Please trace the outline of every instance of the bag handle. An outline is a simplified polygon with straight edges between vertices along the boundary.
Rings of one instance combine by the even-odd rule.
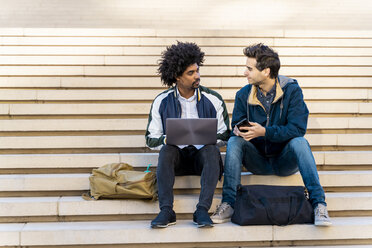
[[[295,197],[291,197],[291,210],[289,214],[288,223],[288,225],[293,223],[296,220],[300,213],[302,208],[303,208],[304,200],[302,199],[298,208],[297,209],[295,203],[296,205],[295,199],[296,199]],[[292,218],[291,216],[292,214]]]
[[[296,204],[295,200],[296,198],[291,196],[290,199],[290,209],[289,213],[288,222],[287,224],[281,224],[276,221],[273,217],[273,212],[271,206],[268,202],[266,198],[263,197],[258,200],[264,205],[268,219],[273,223],[276,225],[281,226],[292,224],[298,216],[303,205],[303,201],[301,201],[299,208],[298,207],[296,212]]]
[[[273,224],[280,226],[282,226],[282,224],[278,223],[273,217],[273,215],[271,207],[266,198],[262,197],[263,198],[259,198],[259,200],[263,205],[264,206],[266,211],[267,217]]]

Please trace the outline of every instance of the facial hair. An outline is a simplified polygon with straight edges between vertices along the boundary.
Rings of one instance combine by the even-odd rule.
[[[248,79],[248,83],[254,86],[259,86],[263,84],[263,82],[261,81],[256,81],[250,82]]]
[[[200,83],[200,79],[196,80],[196,81],[192,83],[192,88],[197,89],[195,88],[199,88]]]

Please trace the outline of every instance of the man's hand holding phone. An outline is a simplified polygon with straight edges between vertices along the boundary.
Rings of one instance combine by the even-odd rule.
[[[250,122],[246,119],[241,120],[243,121],[238,122],[235,126],[233,131],[235,135],[240,136],[244,139],[244,140],[249,141],[254,138],[262,136],[265,136],[266,129],[259,124],[254,122]]]
[[[236,136],[240,136],[244,138],[243,134],[247,132],[248,132],[247,126],[248,127],[252,126],[251,125],[248,121],[247,119],[242,119],[244,120],[239,121],[235,126],[233,131]]]

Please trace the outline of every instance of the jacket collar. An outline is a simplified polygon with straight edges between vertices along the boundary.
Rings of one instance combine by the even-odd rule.
[[[248,99],[248,103],[251,105],[260,105],[262,106],[261,102],[258,100],[257,95],[257,87],[259,86],[252,86],[250,94]],[[276,90],[276,94],[275,97],[273,101],[273,103],[277,102],[283,95],[283,91],[281,86],[279,82],[278,83],[278,79],[279,78],[275,79]]]
[[[174,95],[175,99],[178,99],[179,93],[177,86],[176,84],[173,88],[174,90]],[[200,88],[199,86],[196,90],[197,94],[197,101],[198,103],[201,99],[201,95]]]

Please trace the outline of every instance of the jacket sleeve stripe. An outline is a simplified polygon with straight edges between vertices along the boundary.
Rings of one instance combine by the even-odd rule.
[[[147,128],[145,138],[146,136],[146,145],[151,148],[154,149],[160,149],[163,144],[164,137],[164,133],[163,128],[161,117],[159,111],[160,106],[164,98],[166,98],[171,91],[166,91],[156,97],[152,104],[149,116]]]

